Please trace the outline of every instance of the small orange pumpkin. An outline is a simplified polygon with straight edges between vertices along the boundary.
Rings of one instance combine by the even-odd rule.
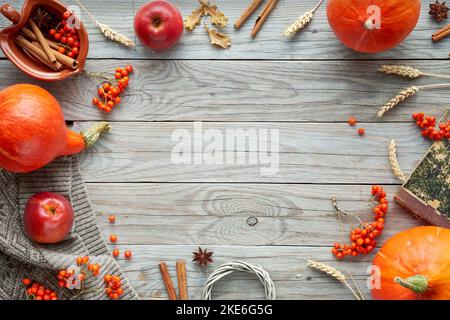
[[[369,53],[373,53],[380,52],[392,49],[400,43],[412,32],[416,25],[420,16],[421,0],[329,0],[327,6],[327,13],[329,24],[338,38],[347,46],[357,51]]]
[[[379,288],[372,288],[372,295],[374,299],[389,300],[450,300],[450,229],[431,226],[424,226],[407,230],[396,235],[387,241],[374,258],[373,265],[379,267],[381,280]]]
[[[110,125],[104,122],[95,125],[91,128],[80,134],[67,128],[64,119],[63,113],[57,100],[47,91],[39,86],[28,84],[18,84],[6,88],[0,91],[0,167],[14,173],[26,173],[34,171],[46,165],[58,157],[79,153],[96,142],[101,132],[110,130]]]

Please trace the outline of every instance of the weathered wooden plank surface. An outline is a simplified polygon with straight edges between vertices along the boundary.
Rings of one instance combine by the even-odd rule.
[[[167,299],[167,295],[159,272],[158,265],[161,260],[167,263],[172,277],[176,277],[175,264],[178,259],[185,259],[187,263],[187,279],[190,298],[195,299],[200,299],[204,284],[209,274],[222,263],[226,263],[238,259],[263,266],[272,278],[276,287],[278,299],[355,299],[350,291],[340,283],[335,281],[322,273],[309,269],[306,264],[306,260],[311,259],[327,263],[334,266],[347,273],[350,271],[366,298],[370,298],[370,292],[366,284],[368,274],[367,269],[372,261],[372,256],[361,257],[353,261],[337,261],[330,256],[328,248],[301,247],[289,246],[274,247],[246,246],[226,246],[210,245],[204,246],[214,251],[215,262],[205,269],[200,268],[190,262],[193,252],[197,249],[195,245],[164,246],[160,245],[119,245],[119,250],[131,249],[134,254],[132,261],[119,260],[119,262],[142,299]],[[244,273],[234,273],[214,286],[213,299],[264,299],[264,291],[258,280],[252,275]]]
[[[299,16],[313,7],[315,1],[308,1],[286,0],[279,4],[267,21],[256,39],[251,39],[250,33],[257,14],[239,31],[234,31],[232,25],[247,5],[249,1],[235,0],[217,0],[218,7],[229,17],[229,24],[224,31],[231,36],[233,45],[228,51],[211,47],[207,36],[202,26],[191,32],[186,32],[178,45],[172,49],[162,53],[156,54],[145,48],[139,42],[135,49],[125,49],[116,44],[106,42],[98,29],[86,14],[82,13],[82,18],[87,27],[90,38],[90,58],[117,58],[170,59],[375,59],[446,59],[450,50],[450,41],[446,40],[434,45],[431,40],[431,34],[441,26],[428,17],[428,7],[429,1],[423,0],[420,20],[415,30],[406,41],[394,50],[376,55],[357,54],[343,46],[337,39],[329,27],[324,6],[319,9],[313,21],[302,33],[290,40],[285,38],[281,35],[285,28]],[[104,1],[84,1],[84,3],[98,20],[109,25],[133,39],[135,38],[133,27],[134,12],[148,0],[136,0],[132,2],[117,0],[106,0]],[[172,0],[182,13],[184,18],[198,5],[196,0]],[[0,21],[0,28],[9,25],[5,18]],[[21,7],[22,1],[12,1],[17,8]],[[65,3],[75,5],[75,1],[65,1]]]
[[[105,135],[100,144],[83,155],[83,168],[88,182],[256,182],[279,183],[354,183],[369,184],[374,182],[387,184],[398,183],[389,165],[388,146],[391,137],[398,141],[400,164],[406,173],[411,172],[431,143],[423,139],[414,124],[384,123],[366,124],[366,137],[357,136],[356,129],[342,123],[316,124],[278,123],[203,123],[203,133],[212,128],[222,133],[225,142],[226,130],[257,130],[261,129],[278,130],[280,142],[278,160],[275,156],[264,163],[259,160],[257,165],[249,163],[250,155],[256,157],[258,153],[250,152],[244,136],[239,138],[232,149],[225,143],[217,149],[222,152],[223,165],[219,161],[208,165],[206,160],[196,163],[193,155],[189,155],[190,163],[177,163],[173,151],[180,140],[171,140],[173,132],[184,129],[192,135],[188,146],[193,153],[194,132],[193,123],[128,123],[116,123],[111,134]],[[247,152],[243,163],[237,163],[236,152]],[[275,175],[262,175],[262,168],[269,168],[272,164]],[[89,123],[75,124],[81,130],[89,126]],[[232,163],[226,160],[227,152],[233,157]],[[210,145],[205,139],[203,147]],[[196,138],[196,144],[201,140]]]
[[[429,146],[410,119],[412,112],[423,111],[439,116],[448,100],[446,91],[423,91],[391,112],[381,122],[376,116],[377,109],[403,88],[413,84],[435,83],[440,80],[424,79],[415,81],[377,74],[377,68],[384,63],[409,64],[428,72],[444,73],[448,68],[449,39],[433,45],[430,34],[441,26],[428,18],[428,1],[423,1],[422,16],[416,29],[404,43],[394,50],[376,55],[357,54],[341,45],[328,26],[324,6],[320,8],[310,26],[291,40],[281,37],[283,29],[313,5],[312,1],[284,0],[275,10],[255,40],[250,39],[251,20],[239,31],[232,30],[232,24],[246,6],[248,1],[218,0],[218,5],[230,18],[226,32],[232,36],[233,46],[229,51],[211,47],[203,28],[185,34],[178,46],[164,53],[152,53],[140,44],[134,49],[127,49],[106,40],[86,15],[82,15],[90,36],[89,71],[107,71],[132,62],[136,70],[122,104],[108,116],[90,105],[97,84],[84,76],[59,83],[43,83],[27,78],[0,55],[0,88],[16,83],[31,82],[48,88],[61,103],[67,120],[76,122],[75,129],[87,128],[89,121],[108,120],[113,122],[113,133],[104,135],[96,147],[82,155],[82,168],[92,202],[98,212],[98,220],[106,238],[112,233],[118,234],[120,250],[131,249],[134,255],[130,261],[120,258],[119,262],[142,298],[167,298],[157,266],[160,260],[167,261],[173,276],[176,259],[188,260],[188,282],[191,298],[199,298],[208,274],[222,263],[238,259],[262,265],[272,275],[280,299],[353,299],[352,295],[345,287],[324,275],[307,269],[305,261],[310,258],[328,263],[353,274],[366,297],[371,297],[365,284],[372,255],[338,262],[330,254],[330,245],[340,238],[340,228],[330,201],[333,194],[338,197],[343,208],[356,211],[367,203],[371,184],[384,184],[390,201],[390,209],[385,231],[379,243],[396,233],[421,223],[390,200],[400,185],[388,166],[387,147],[390,139],[395,138],[398,144],[400,165],[406,173],[411,171]],[[171,152],[176,142],[170,139],[176,129],[193,130],[193,121],[204,121],[203,129],[217,129],[224,133],[226,129],[278,129],[280,136],[279,172],[273,176],[261,176],[261,165],[176,165],[171,162]],[[134,13],[146,0],[82,1],[100,21],[135,39],[132,24]],[[214,297],[227,299],[264,298],[259,282],[247,274],[235,274],[215,286]],[[199,244],[215,251],[215,264],[203,270],[190,263],[192,253]],[[346,122],[349,116],[355,116],[367,130],[363,139]],[[185,17],[197,5],[196,1],[173,0]],[[357,222],[346,217],[343,230],[348,231]],[[109,224],[106,214],[116,214],[118,223]],[[11,0],[13,6],[20,7],[22,0]],[[0,18],[0,28],[9,24]],[[370,218],[370,210],[366,210],[363,217]]]
[[[421,79],[413,81],[393,76],[383,75],[377,72],[379,66],[388,61],[372,62],[308,62],[286,61],[271,62],[265,61],[120,61],[110,60],[90,62],[87,68],[91,71],[102,72],[111,72],[119,65],[133,63],[136,70],[132,77],[130,90],[124,94],[123,103],[107,116],[90,104],[98,83],[83,76],[75,79],[59,83],[45,84],[32,80],[24,75],[7,61],[0,61],[0,82],[2,87],[19,82],[30,82],[45,86],[58,98],[63,107],[67,120],[94,120],[105,119],[113,121],[253,121],[341,122],[346,121],[350,115],[363,122],[379,122],[376,114],[380,107],[391,99],[402,89],[414,84],[439,83],[437,79]],[[442,113],[443,105],[448,102],[448,90],[429,90],[420,93],[386,115],[383,121],[402,122],[411,122],[411,113],[421,111],[438,115]],[[448,70],[448,62],[422,61],[414,61],[413,65],[427,72],[444,73]]]
[[[121,245],[146,245],[159,244],[172,245],[191,244],[262,246],[266,245],[273,246],[285,245],[298,246],[331,246],[333,242],[342,240],[341,228],[330,199],[335,195],[339,200],[339,205],[347,210],[356,211],[366,207],[370,201],[370,186],[359,186],[254,184],[110,184],[88,184],[90,197],[99,213],[99,222],[105,234],[116,233],[119,237]],[[391,200],[385,230],[378,243],[382,243],[397,232],[421,224]],[[343,226],[346,234],[359,223],[355,218],[346,217]],[[372,211],[368,208],[362,211],[360,218],[366,222],[372,218]],[[386,191],[391,199],[399,186],[386,186]],[[106,218],[110,214],[116,215],[118,223],[110,224]]]

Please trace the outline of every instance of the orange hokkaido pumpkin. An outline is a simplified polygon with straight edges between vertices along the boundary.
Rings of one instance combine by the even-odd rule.
[[[450,299],[450,230],[432,226],[423,226],[414,228],[400,233],[389,239],[376,255],[373,264],[379,268],[381,278],[380,287],[372,289],[372,295],[374,299],[393,300],[446,300]]]
[[[36,170],[48,164],[57,157],[78,153],[97,141],[100,132],[110,129],[109,124],[102,122],[81,134],[76,133],[66,127],[63,114],[58,101],[46,90],[38,86],[27,84],[19,84],[0,90],[0,168],[17,173],[24,173]]]
[[[390,50],[399,44],[412,32],[416,25],[420,16],[421,0],[328,0],[327,13],[329,24],[339,40],[347,46],[359,52],[374,53]]]

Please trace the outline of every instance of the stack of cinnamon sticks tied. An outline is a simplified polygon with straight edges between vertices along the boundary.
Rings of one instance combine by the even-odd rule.
[[[251,35],[254,39],[258,33],[261,29],[263,25],[277,4],[278,0],[269,0],[257,18],[253,29]],[[263,0],[252,0],[251,2],[234,25],[235,29],[240,29],[242,26],[258,8],[262,4]]]
[[[59,71],[65,68],[77,69],[79,65],[78,61],[58,51],[60,45],[57,43],[45,38],[41,31],[34,21],[31,18],[28,22],[29,27],[23,27],[15,40],[16,44],[22,48],[25,52],[54,71]]]

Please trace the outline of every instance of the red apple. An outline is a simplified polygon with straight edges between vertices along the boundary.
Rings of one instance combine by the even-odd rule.
[[[135,31],[140,41],[155,51],[160,51],[168,49],[175,45],[181,37],[184,28],[183,23],[183,19],[180,13],[176,7],[167,1],[157,0],[144,5],[138,11],[135,16],[134,25]]]
[[[73,209],[69,201],[63,196],[47,192],[42,192],[34,195],[29,199],[26,205],[23,219],[25,234],[34,241],[46,244],[61,242],[69,233],[71,231],[74,220],[74,216]]]

